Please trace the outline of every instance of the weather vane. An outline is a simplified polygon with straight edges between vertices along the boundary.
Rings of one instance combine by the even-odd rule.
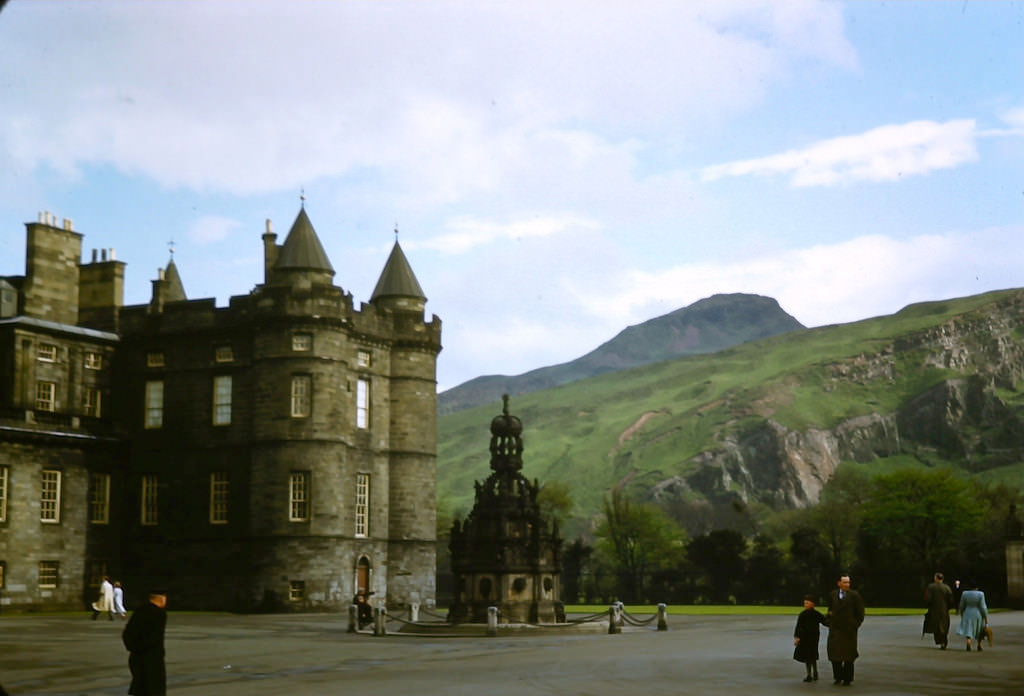
[[[173,259],[174,252],[175,242],[173,238],[169,240],[168,244],[170,255]]]
[[[300,204],[303,209],[304,209],[304,205],[306,198],[305,194],[304,193],[304,187],[300,187]]]
[[[394,227],[395,242],[396,241],[397,243],[399,232],[397,220]]]

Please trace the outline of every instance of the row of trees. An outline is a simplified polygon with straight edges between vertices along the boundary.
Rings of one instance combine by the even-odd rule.
[[[840,571],[849,572],[870,604],[919,606],[923,589],[935,571],[943,571],[948,577],[973,578],[987,591],[990,602],[998,605],[1005,597],[1005,534],[1009,515],[1021,493],[1001,485],[988,486],[945,469],[908,469],[872,478],[855,466],[842,466],[824,489],[817,505],[804,510],[780,512],[762,520],[753,534],[731,529],[717,529],[692,536],[685,532],[685,520],[676,519],[656,504],[633,501],[617,490],[608,495],[592,535],[580,536],[563,548],[563,599],[567,602],[694,603],[797,604],[806,592],[821,594],[831,589]],[[565,514],[567,492],[556,485],[550,488],[547,500],[553,515]]]

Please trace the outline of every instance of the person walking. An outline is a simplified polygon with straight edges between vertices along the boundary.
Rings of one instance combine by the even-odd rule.
[[[826,618],[815,609],[816,597],[809,594],[804,596],[803,605],[804,609],[798,616],[794,632],[794,650],[793,659],[805,664],[806,672],[805,682],[817,681],[819,677],[817,666],[819,651],[820,625],[827,625]]]
[[[966,584],[967,588],[961,595],[959,606],[960,620],[956,633],[966,639],[966,651],[972,651],[972,640],[977,640],[977,650],[982,652],[982,640],[988,621],[988,611],[984,593],[978,588],[978,584],[968,579]]]
[[[100,586],[99,597],[97,601],[92,604],[92,620],[96,620],[99,614],[104,612],[108,613],[109,620],[113,621],[114,612],[113,597],[114,596],[113,587],[108,576],[104,576]]]
[[[124,629],[122,636],[123,642],[129,653],[129,667],[131,674],[131,683],[128,693],[135,696],[166,696],[166,673],[164,640],[167,617],[166,612],[167,596],[164,590],[155,590],[149,593],[148,602],[133,612]]]
[[[827,642],[827,653],[833,669],[834,684],[851,685],[854,679],[854,663],[858,656],[858,631],[865,617],[865,606],[862,598],[857,591],[851,589],[851,577],[845,573],[837,581],[837,589],[831,592],[827,618],[829,632]]]
[[[944,582],[944,575],[940,572],[936,572],[932,583],[927,586],[924,597],[927,608],[923,632],[932,634],[936,645],[945,650],[948,644],[948,636],[950,625],[949,611],[953,604],[953,592]]]
[[[120,581],[115,581],[113,588],[113,611],[123,619],[127,619],[127,614],[124,603],[124,593],[122,585]]]

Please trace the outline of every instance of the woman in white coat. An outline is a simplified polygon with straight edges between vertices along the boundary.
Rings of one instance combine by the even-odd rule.
[[[92,604],[93,613],[92,618],[94,621],[100,613],[107,612],[109,616],[109,620],[113,621],[114,609],[114,604],[113,600],[114,594],[114,589],[108,576],[104,576],[103,580],[100,586],[100,594],[98,600]]]

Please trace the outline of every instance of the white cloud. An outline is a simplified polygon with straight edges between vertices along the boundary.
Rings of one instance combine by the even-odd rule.
[[[595,221],[572,215],[537,217],[505,223],[499,223],[470,216],[459,217],[449,221],[445,226],[453,231],[427,240],[403,242],[403,246],[408,250],[419,249],[429,249],[448,255],[462,254],[476,247],[489,245],[496,242],[513,241],[555,235],[570,229],[593,229],[599,227]]]
[[[110,165],[120,172],[145,175],[166,187],[245,194],[292,190],[319,177],[345,176],[366,169],[408,177],[408,189],[442,202],[503,184],[503,172],[523,173],[523,148],[538,149],[540,134],[603,131],[614,142],[643,127],[670,139],[685,137],[687,127],[752,107],[793,62],[805,60],[849,67],[853,59],[837,6],[814,2],[781,3],[759,0],[741,3],[477,3],[301,3],[11,3],[0,26],[0,154],[4,165],[30,171],[46,166],[72,178],[85,165]],[[587,141],[561,144],[566,157]]]
[[[953,168],[977,160],[975,122],[969,118],[938,123],[930,121],[917,121],[904,124],[882,126],[858,135],[834,138],[772,156],[729,163],[708,167],[701,173],[704,181],[713,181],[724,177],[790,175],[790,184],[796,187],[832,186],[863,181],[897,181],[904,177],[928,174],[936,170]]]
[[[1024,257],[1024,238],[1018,228],[1010,226],[977,231],[915,236],[904,241],[871,234],[835,244],[826,244],[786,251],[738,263],[707,263],[678,266],[656,271],[628,270],[608,279],[603,293],[576,286],[571,289],[575,302],[591,316],[615,317],[622,326],[679,308],[716,292],[747,292],[775,297],[785,309],[807,326],[847,322],[895,312],[908,303],[974,294],[995,287],[1020,287],[1024,282],[1019,260]]]

